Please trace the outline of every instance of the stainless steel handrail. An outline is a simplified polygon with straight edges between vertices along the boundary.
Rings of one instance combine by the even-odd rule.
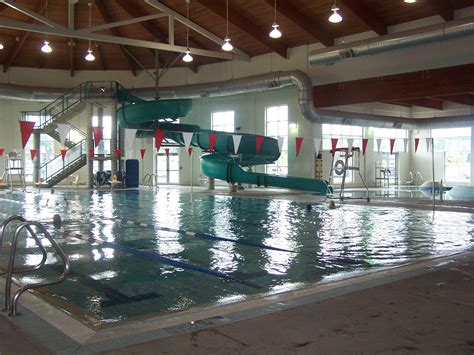
[[[45,249],[40,241],[37,236],[29,225],[27,228],[32,237],[35,241],[39,248],[42,254],[42,258],[40,262],[32,267],[29,268],[17,269],[14,270],[15,273],[19,273],[37,270],[43,266],[46,261],[47,257],[47,253]],[[2,244],[6,228],[10,223],[14,221],[18,221],[23,223],[27,220],[21,216],[17,215],[12,215],[6,219],[0,226],[0,249],[2,248]],[[8,272],[4,272],[0,274],[1,276]]]
[[[69,259],[51,236],[43,224],[32,221],[25,221],[19,225],[15,231],[11,247],[7,272],[5,291],[5,310],[10,310],[10,315],[14,316],[18,314],[17,309],[17,304],[20,296],[27,290],[57,284],[63,282],[69,273],[70,269],[70,264]],[[40,230],[45,238],[49,241],[53,248],[62,260],[64,264],[64,268],[62,274],[55,280],[46,282],[29,284],[23,286],[18,289],[15,294],[11,298],[11,286],[13,273],[17,272],[14,268],[17,245],[21,233],[25,228],[30,232],[32,236],[36,236],[35,240],[41,245],[41,243],[32,229],[33,226]]]

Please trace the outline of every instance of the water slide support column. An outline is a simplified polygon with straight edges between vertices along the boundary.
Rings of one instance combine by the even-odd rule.
[[[117,144],[117,102],[115,99],[111,107],[111,138],[110,142],[111,160],[111,166],[112,176],[117,176],[117,158],[116,154]]]
[[[40,174],[40,168],[41,164],[40,159],[41,155],[40,152],[41,134],[39,130],[35,130],[33,134],[33,145],[35,150],[37,151],[36,158],[33,162],[33,183],[35,183],[39,182]]]
[[[93,134],[93,127],[92,123],[93,117],[93,104],[89,101],[86,108],[87,126],[87,164],[87,182],[88,188],[93,188],[93,163],[94,157],[90,156],[89,152],[94,149]]]

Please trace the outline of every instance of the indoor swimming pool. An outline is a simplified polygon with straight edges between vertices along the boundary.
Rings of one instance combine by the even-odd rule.
[[[4,194],[0,195],[0,220],[16,213],[45,223],[71,261],[71,272],[65,283],[38,290],[39,296],[89,325],[99,327],[192,309],[215,306],[244,301],[249,298],[303,288],[330,277],[346,275],[350,272],[403,264],[417,258],[447,255],[474,249],[473,215],[469,213],[419,210],[399,207],[385,207],[342,205],[335,209],[329,209],[326,204],[317,205],[310,211],[306,211],[306,203],[284,200],[216,196],[169,188],[156,192],[149,190],[121,191],[75,191],[67,190]],[[61,272],[59,261],[50,253],[45,270],[18,276],[21,283],[38,281]],[[36,265],[42,256],[30,237],[19,244],[19,264]],[[52,227],[53,214],[61,215],[66,233]],[[0,251],[1,265],[4,269],[7,252],[6,248]],[[11,231],[6,237],[6,242],[11,240]]]

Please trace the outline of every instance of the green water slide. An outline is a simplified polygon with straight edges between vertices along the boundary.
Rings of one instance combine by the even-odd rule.
[[[118,120],[121,128],[136,128],[141,130],[140,137],[152,136],[154,128],[166,131],[166,138],[184,146],[183,132],[195,132],[190,145],[198,147],[205,151],[209,151],[209,133],[213,132],[218,134],[213,153],[205,154],[201,157],[201,169],[204,175],[231,183],[245,183],[268,187],[266,186],[312,191],[321,195],[325,195],[331,191],[327,181],[287,176],[280,176],[251,172],[243,169],[253,166],[274,163],[280,156],[277,138],[264,137],[259,153],[256,152],[256,135],[239,133],[242,137],[237,156],[235,153],[232,134],[201,129],[198,125],[166,123],[157,120],[170,119],[186,116],[191,111],[192,101],[187,99],[173,100],[159,100],[147,101],[139,99],[123,90],[121,97],[122,105],[118,112]]]

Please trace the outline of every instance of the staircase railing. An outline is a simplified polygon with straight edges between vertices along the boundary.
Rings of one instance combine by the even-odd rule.
[[[61,155],[57,155],[55,158],[44,164],[40,168],[40,176],[45,183],[55,177],[66,169],[74,164],[82,158],[86,154],[87,150],[86,143],[85,139],[72,146],[68,151],[63,162]]]

